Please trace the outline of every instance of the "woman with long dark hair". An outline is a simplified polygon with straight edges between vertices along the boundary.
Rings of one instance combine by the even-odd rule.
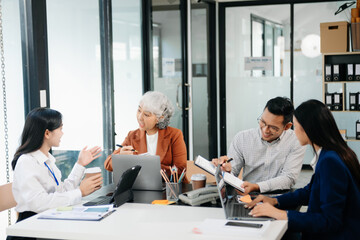
[[[254,216],[269,216],[281,220],[288,220],[288,231],[301,232],[303,239],[357,239],[360,235],[360,165],[357,156],[344,140],[341,135],[332,114],[323,103],[317,100],[308,100],[300,105],[294,112],[294,120],[295,132],[301,145],[305,145],[309,144],[313,149],[315,153],[315,158],[312,164],[315,170],[313,175],[309,184],[303,188],[274,198],[260,196],[250,203],[247,207],[252,208],[251,214]],[[290,209],[301,205],[308,205],[307,213],[303,213],[291,210],[285,211],[279,209]],[[256,204],[262,202],[265,204]]]
[[[62,206],[74,205],[81,203],[81,198],[99,189],[102,183],[102,177],[98,175],[81,180],[85,169],[85,166],[100,156],[101,147],[94,147],[90,149],[85,148],[80,152],[77,163],[74,166],[71,173],[65,181],[61,183],[61,173],[55,164],[55,159],[49,152],[52,147],[58,147],[63,134],[62,129],[62,115],[58,111],[46,108],[38,108],[31,111],[27,116],[22,134],[20,147],[17,149],[12,162],[12,167],[14,171],[14,177],[12,187],[14,198],[17,203],[16,210],[19,214],[18,222],[45,210]],[[6,239],[23,239],[16,237],[9,237]]]

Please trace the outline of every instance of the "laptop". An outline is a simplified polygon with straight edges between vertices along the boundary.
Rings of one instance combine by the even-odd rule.
[[[252,209],[243,208],[245,204],[239,200],[235,190],[232,186],[228,184],[224,181],[222,172],[219,164],[217,168],[216,167],[215,178],[216,182],[221,203],[224,210],[226,219],[231,220],[245,220],[256,221],[273,220],[273,218],[267,217],[254,217],[248,214]],[[235,193],[235,195],[231,195],[231,193]]]
[[[131,201],[133,200],[133,196],[132,187],[140,171],[141,167],[141,166],[136,165],[129,168],[125,171],[124,171],[122,175],[118,181],[118,183],[112,195],[110,196],[101,196],[90,201],[82,205],[85,206],[90,206],[105,205],[113,203],[116,208],[126,202]]]
[[[133,190],[146,190],[161,191],[165,188],[163,188],[162,180],[160,172],[161,166],[160,161],[160,157],[156,155],[123,155],[117,154],[119,155],[112,155],[113,177],[113,183],[117,182],[123,172],[131,166],[138,165],[142,167],[142,169],[133,186]]]

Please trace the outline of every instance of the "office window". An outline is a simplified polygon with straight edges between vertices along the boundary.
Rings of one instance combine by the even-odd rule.
[[[57,164],[62,172],[63,179],[68,176],[74,164],[77,160],[78,153],[86,145],[90,147],[98,145],[103,147],[102,95],[101,78],[100,44],[99,21],[99,1],[95,0],[80,0],[76,1],[68,0],[59,1],[55,0],[48,0],[47,5],[48,49],[49,63],[50,107],[59,111],[63,114],[64,132],[60,146],[57,148],[53,148],[53,153],[57,160]],[[103,167],[103,162],[106,157],[104,153],[102,156],[89,165]]]
[[[253,77],[266,76],[283,76],[283,69],[284,55],[282,52],[284,48],[283,43],[284,45],[283,29],[282,25],[261,17],[251,14],[251,45],[252,57],[270,57],[272,62],[271,65],[272,65],[271,70],[252,70]]]
[[[121,144],[124,140],[130,130],[138,129],[138,124],[136,118],[136,114],[139,102],[142,95],[142,67],[141,44],[141,1],[139,0],[134,1],[122,0],[112,0],[113,34],[113,47],[114,69],[114,102],[115,124],[115,143]]]
[[[3,37],[5,65],[6,89],[7,111],[8,134],[9,162],[11,163],[13,156],[20,143],[20,138],[24,122],[24,107],[22,66],[21,45],[20,23],[19,6],[19,1],[5,0],[2,3],[2,11]],[[0,110],[0,163],[0,186],[6,183],[5,141],[4,134],[4,114],[2,89],[1,87]],[[3,210],[0,214],[0,239],[6,239],[5,228],[8,224],[8,212]],[[16,219],[15,211],[12,210],[12,223],[15,223]],[[10,180],[12,182],[13,172],[10,165]]]

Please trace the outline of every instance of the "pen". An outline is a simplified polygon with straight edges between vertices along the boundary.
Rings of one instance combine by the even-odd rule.
[[[115,145],[121,148],[123,148],[123,146],[119,144],[117,144]],[[138,152],[137,150],[133,149],[132,149],[129,151]]]
[[[232,158],[229,159],[225,162],[219,165],[221,166],[225,163],[228,163],[232,161],[234,159]]]

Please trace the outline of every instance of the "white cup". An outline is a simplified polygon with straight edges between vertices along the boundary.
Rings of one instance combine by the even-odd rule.
[[[101,171],[100,167],[94,167],[90,168],[87,168],[85,171],[85,178],[87,178],[91,176],[98,175],[96,174],[101,174],[102,171]]]

